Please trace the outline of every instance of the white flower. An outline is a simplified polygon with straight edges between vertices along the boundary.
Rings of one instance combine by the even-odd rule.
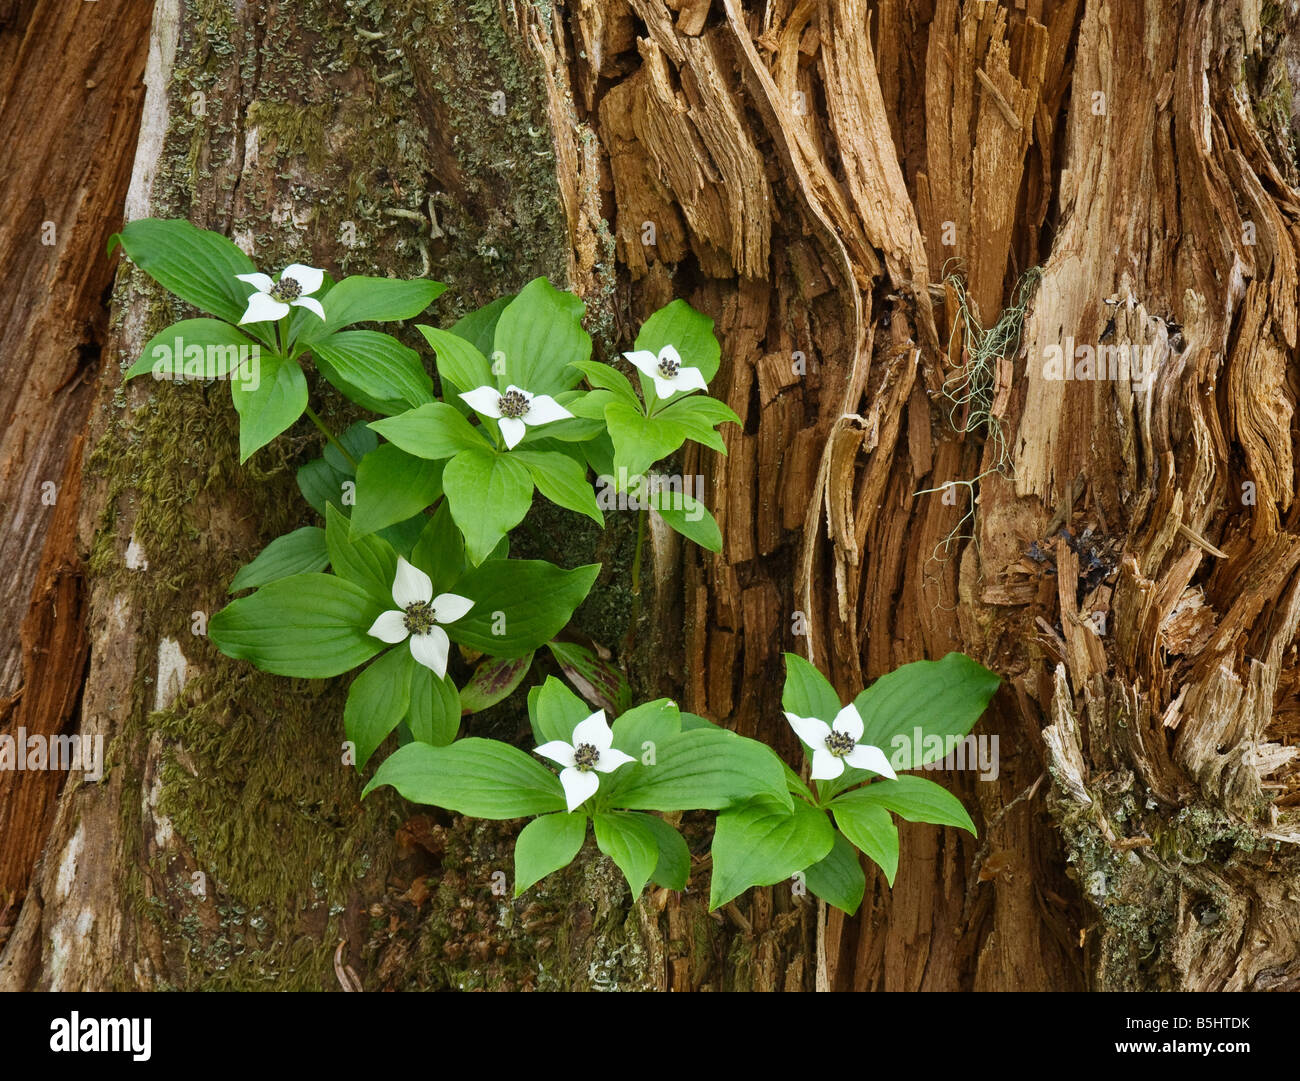
[[[787,711],[785,716],[800,739],[813,750],[812,768],[809,776],[814,780],[828,780],[838,778],[843,772],[846,764],[855,768],[867,770],[892,779],[898,779],[883,751],[877,747],[859,743],[864,731],[864,723],[855,706],[851,704],[842,708],[831,725],[817,718],[803,718]]]
[[[445,675],[450,644],[448,636],[439,624],[453,623],[470,611],[474,602],[457,594],[445,593],[433,598],[431,578],[400,556],[391,595],[398,609],[385,612],[374,621],[367,633],[389,644],[396,644],[410,637],[410,649],[415,660],[429,668],[441,679]]]
[[[536,395],[510,384],[504,393],[490,386],[483,386],[459,395],[478,413],[497,420],[508,450],[513,449],[524,437],[527,426],[534,426],[573,417],[573,414],[548,395]]]
[[[575,725],[571,744],[561,740],[553,740],[537,748],[535,752],[564,766],[559,776],[566,798],[568,811],[572,812],[598,790],[599,780],[595,773],[609,773],[635,760],[632,756],[612,748],[613,736],[602,709]]]
[[[679,391],[706,390],[707,384],[698,368],[681,366],[681,358],[675,347],[670,344],[664,346],[657,355],[647,350],[623,353],[625,357],[645,375],[652,378],[657,396],[661,399],[666,399]]]
[[[256,290],[248,299],[248,307],[239,324],[279,320],[289,313],[291,307],[303,307],[325,320],[325,314],[321,304],[310,296],[321,288],[324,278],[324,271],[295,263],[283,269],[277,282],[265,273],[236,274],[237,279],[253,285]]]

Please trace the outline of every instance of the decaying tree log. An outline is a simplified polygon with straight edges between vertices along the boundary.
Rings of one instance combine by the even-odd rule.
[[[546,272],[586,297],[599,350],[611,357],[645,314],[678,295],[715,318],[725,360],[713,388],[745,421],[725,435],[728,453],[686,452],[680,469],[704,474],[725,545],[717,557],[654,535],[655,585],[630,630],[617,620],[586,629],[624,652],[639,684],[796,755],[773,677],[784,649],[810,656],[846,695],[900,663],[962,649],[1006,679],[979,730],[1000,740],[997,779],[943,775],[976,815],[980,838],[906,825],[896,885],[872,877],[858,917],[825,916],[786,887],[757,891],[709,918],[703,859],[685,896],[654,893],[633,907],[596,857],[501,914],[486,882],[508,859],[511,830],[421,816],[408,820],[392,798],[356,806],[357,781],[336,765],[338,689],[273,680],[224,661],[190,631],[191,614],[213,611],[234,568],[295,517],[291,469],[314,443],[306,437],[236,468],[225,389],[118,389],[120,367],[106,363],[91,428],[81,540],[90,561],[89,666],[80,724],[112,736],[118,751],[106,784],[67,792],[0,970],[6,986],[425,986],[945,989],[1294,989],[1300,985],[1300,827],[1296,826],[1300,589],[1293,433],[1299,204],[1287,65],[1300,54],[1300,24],[1261,0],[1055,0],[772,0],[586,0],[353,7],[321,0],[294,11],[205,9],[161,0],[129,213],[179,214],[229,232],[267,264],[308,249],[323,265],[440,276],[465,308]],[[138,274],[121,274],[110,359],[126,361],[170,312]],[[353,222],[365,244],[342,244],[342,223]]]

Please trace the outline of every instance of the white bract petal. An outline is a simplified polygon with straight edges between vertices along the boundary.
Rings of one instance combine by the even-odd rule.
[[[573,414],[549,395],[537,395],[531,398],[529,411],[523,419],[529,425],[538,425],[564,419],[572,418]]]
[[[673,381],[675,389],[679,391],[697,390],[707,390],[707,383],[698,368],[681,368]]]
[[[656,372],[653,377],[656,394],[660,399],[666,399],[672,396],[677,390],[673,379],[667,378],[661,375]]]
[[[657,359],[657,363],[661,364],[666,361],[677,366],[681,366],[681,358],[679,353],[675,347],[671,343],[665,345],[659,352]]]
[[[844,771],[844,763],[843,759],[834,755],[824,747],[814,748],[810,777],[814,780],[826,780],[838,778]]]
[[[474,607],[474,601],[459,595],[451,593],[443,593],[433,599],[434,617],[439,624],[447,624],[457,621],[469,612]]]
[[[459,395],[473,410],[485,416],[493,418],[501,418],[499,403],[502,394],[494,387],[483,386]]]
[[[589,744],[593,746],[599,751],[604,752],[611,747],[613,738],[612,731],[607,723],[604,711],[600,710],[592,714],[576,725],[573,731],[572,743],[576,747],[583,744]]]
[[[855,705],[851,703],[840,710],[831,726],[835,731],[847,734],[853,739],[855,743],[861,739],[864,731],[864,723]]]
[[[815,718],[803,718],[786,711],[785,716],[797,735],[803,743],[815,749],[824,747],[826,738],[831,734],[831,727],[819,719]]]
[[[246,311],[240,320],[240,324],[278,320],[288,314],[290,310],[289,305],[276,300],[268,294],[263,292],[256,292],[249,297]]]
[[[320,302],[310,297],[303,297],[291,302],[291,306],[300,307],[310,311],[323,321],[326,319],[324,310]]]
[[[580,770],[575,767],[567,767],[560,772],[560,780],[565,793],[568,811],[573,811],[598,790],[599,783],[598,776],[593,772]]]
[[[440,678],[445,676],[450,645],[448,636],[440,627],[434,626],[425,634],[413,634],[410,638],[410,647],[412,655],[416,661],[430,669]]]
[[[432,582],[428,575],[408,562],[405,558],[399,556],[392,593],[395,604],[403,610],[416,603],[428,603],[433,599]]]
[[[574,747],[562,740],[553,740],[537,748],[534,752],[556,762],[563,766],[574,766],[575,762],[574,753]]]
[[[409,633],[405,624],[405,613],[401,611],[386,611],[378,617],[371,626],[367,633],[389,644],[395,644],[404,640]]]
[[[282,271],[281,280],[287,277],[297,281],[303,295],[315,293],[323,285],[324,274],[323,270],[299,264],[291,264]]]
[[[611,747],[600,751],[598,760],[593,768],[602,773],[610,773],[624,765],[637,761],[634,757]]]
[[[501,417],[498,422],[507,449],[513,449],[523,438],[526,433],[526,426],[523,420],[515,418]]]
[[[897,776],[884,753],[880,748],[864,744],[860,744],[844,757],[844,761],[854,768],[867,770],[885,777],[896,780]]]
[[[644,350],[629,352],[624,352],[624,357],[646,376],[654,376],[658,370],[659,358],[652,352]]]
[[[270,291],[274,284],[273,280],[269,275],[258,272],[243,274],[236,275],[237,279],[253,285],[258,292],[266,293]]]

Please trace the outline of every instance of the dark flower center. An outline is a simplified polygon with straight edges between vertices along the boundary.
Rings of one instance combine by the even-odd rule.
[[[584,743],[575,747],[574,756],[575,767],[580,771],[587,772],[594,768],[600,757],[598,749],[594,745]]]
[[[681,366],[679,361],[667,357],[659,360],[658,369],[660,374],[666,378],[674,378],[678,373]]]
[[[302,288],[299,282],[292,277],[282,276],[278,282],[272,287],[270,294],[275,300],[286,303],[298,299],[302,294]]]
[[[435,613],[431,602],[417,601],[406,607],[404,618],[404,623],[409,633],[415,635],[427,634],[436,623]]]
[[[523,393],[517,390],[510,390],[499,398],[498,406],[503,417],[517,419],[525,415],[529,410],[529,401]]]
[[[848,733],[833,730],[825,739],[825,745],[832,755],[838,757],[843,757],[852,751],[856,745],[856,740]]]

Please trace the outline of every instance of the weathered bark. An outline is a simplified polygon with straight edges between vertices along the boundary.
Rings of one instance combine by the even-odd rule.
[[[150,6],[139,1],[120,4],[15,4],[0,16],[0,245],[5,259],[5,287],[0,299],[0,502],[5,531],[0,536],[0,612],[0,730],[49,737],[67,733],[74,724],[86,661],[84,591],[74,539],[86,421],[107,320],[104,298],[113,272],[104,245],[120,212],[135,147]],[[15,774],[0,786],[0,908],[24,892],[49,827],[63,773],[51,771]],[[0,943],[8,921],[0,915]]]
[[[948,775],[980,824],[980,838],[907,825],[895,888],[872,876],[860,916],[826,918],[786,889],[758,890],[709,919],[704,859],[684,896],[656,892],[634,908],[597,857],[503,911],[488,883],[507,864],[511,829],[420,816],[390,839],[401,814],[393,798],[356,805],[357,782],[337,765],[339,688],[271,680],[224,661],[189,631],[190,613],[212,611],[233,568],[298,515],[290,468],[315,440],[292,441],[236,470],[226,389],[117,392],[117,368],[102,373],[82,530],[92,573],[83,727],[111,734],[119,753],[106,784],[67,793],[0,971],[8,986],[319,985],[334,983],[337,942],[365,986],[595,986],[916,989],[1295,988],[1300,982],[1295,769],[1300,601],[1293,439],[1299,198],[1288,92],[1300,29],[1257,0],[994,2],[573,0],[566,5],[432,3],[365,14],[323,0],[299,12],[183,8],[161,0],[153,27],[159,48],[129,208],[226,228],[268,264],[306,249],[326,265],[435,275],[450,282],[447,316],[543,272],[580,290],[607,356],[645,314],[679,294],[716,319],[725,361],[713,388],[745,421],[726,435],[728,454],[684,453],[683,471],[705,473],[725,543],[717,557],[656,534],[654,587],[625,639],[616,563],[625,547],[617,528],[600,553],[614,566],[582,618],[630,664],[640,685],[796,753],[779,711],[779,652],[804,652],[847,694],[898,664],[962,648],[1007,679],[980,729],[1000,736],[1001,772],[995,783]],[[1159,363],[1152,386],[1046,379],[1045,351],[1064,343],[1150,346]],[[106,355],[126,361],[169,312],[134,273],[119,283],[120,327]],[[150,568],[136,573],[122,562],[133,535]],[[340,246],[342,221],[356,220],[365,245]],[[196,870],[213,882],[203,902],[188,890]],[[1019,326],[997,349],[980,329]],[[202,90],[210,115],[193,117],[190,94]],[[487,107],[496,89],[507,95],[504,119]]]

